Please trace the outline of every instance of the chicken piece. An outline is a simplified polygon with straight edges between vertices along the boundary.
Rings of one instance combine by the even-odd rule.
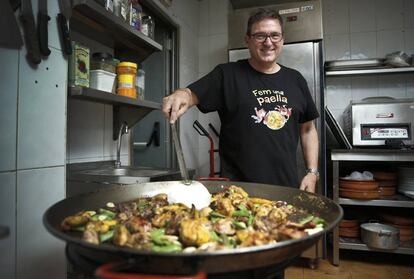
[[[273,203],[273,201],[261,198],[258,198],[254,197],[249,199],[251,203],[259,205],[264,205],[264,204],[268,205],[272,205]]]
[[[236,210],[231,201],[229,198],[224,198],[220,199],[215,202],[216,204],[216,208],[217,212],[226,216],[232,216],[233,212]]]
[[[79,227],[87,224],[89,220],[89,217],[85,215],[73,215],[75,216],[70,216],[65,218],[62,223],[61,225],[62,229],[67,231],[72,229],[73,228]]]
[[[271,204],[264,204],[259,207],[255,208],[255,213],[256,217],[260,218],[261,217],[267,217],[270,213],[272,211],[273,207]]]
[[[284,211],[279,208],[273,208],[269,214],[268,216],[269,220],[274,221],[272,222],[282,223],[286,222],[287,216],[287,215]]]
[[[224,218],[226,219],[221,219],[214,223],[213,226],[214,230],[218,233],[220,234],[233,235],[237,232],[236,231],[234,227],[232,219],[228,218]]]
[[[87,242],[95,244],[99,244],[99,239],[98,232],[92,229],[88,229],[84,231],[82,238],[84,240]]]
[[[279,230],[279,234],[285,239],[285,238],[290,239],[298,239],[307,236],[307,233],[303,231],[291,228],[284,228]]]
[[[133,216],[127,220],[124,224],[128,231],[133,234],[133,233],[140,232],[148,231],[151,229],[151,225],[149,222],[142,218],[135,216]]]
[[[185,219],[181,221],[180,228],[180,238],[183,243],[188,246],[200,246],[210,241],[211,236],[210,235],[212,228],[211,223],[207,219],[203,218],[197,219]]]
[[[113,243],[119,246],[126,246],[131,236],[128,230],[124,225],[121,225],[115,228],[113,239]]]
[[[269,234],[263,232],[255,231],[248,231],[248,232],[247,236],[244,236],[244,240],[241,242],[240,246],[245,247],[253,246],[257,246],[267,244],[275,242],[273,241],[275,240],[271,238]]]

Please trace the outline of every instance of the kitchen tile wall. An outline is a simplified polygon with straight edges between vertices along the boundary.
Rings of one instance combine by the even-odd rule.
[[[386,54],[398,51],[403,51],[410,55],[414,54],[414,22],[412,14],[414,7],[414,0],[398,0],[394,1],[380,0],[322,0],[324,31],[324,44],[325,60],[336,60],[378,58],[384,58]],[[408,74],[360,76],[327,77],[326,82],[326,103],[343,126],[342,113],[351,100],[359,100],[366,97],[385,96],[396,98],[414,98],[414,74]]]
[[[59,9],[57,1],[50,0],[47,5],[51,19],[49,23],[49,47],[52,53],[37,66],[29,66],[25,56],[27,52],[25,46],[19,50],[0,48],[1,67],[0,72],[0,167],[0,224],[10,226],[10,235],[5,239],[0,240],[0,250],[2,254],[0,258],[0,277],[10,279],[37,278],[64,278],[66,265],[62,243],[46,231],[42,222],[42,217],[46,208],[64,197],[65,185],[65,174],[64,170],[66,143],[66,90],[67,64],[61,52],[57,31],[56,15]],[[32,0],[33,10],[37,11],[38,1]]]

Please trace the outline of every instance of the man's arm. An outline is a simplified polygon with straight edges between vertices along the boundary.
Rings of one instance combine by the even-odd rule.
[[[317,131],[313,121],[310,121],[300,124],[300,137],[303,155],[306,165],[308,169],[318,169],[319,144]],[[311,173],[308,172],[303,178],[301,182],[300,189],[303,190],[314,193],[316,192],[316,184],[319,178],[317,174]]]
[[[181,88],[176,90],[170,95],[163,98],[162,112],[163,112],[165,117],[168,119],[170,123],[173,123],[191,107],[198,104],[198,99],[196,95],[188,88]]]

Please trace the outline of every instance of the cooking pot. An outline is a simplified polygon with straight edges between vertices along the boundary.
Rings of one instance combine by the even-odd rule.
[[[343,215],[343,210],[337,203],[323,196],[292,188],[265,184],[225,181],[201,181],[211,193],[215,193],[231,185],[241,186],[250,196],[274,200],[286,201],[296,207],[305,209],[311,214],[317,215],[325,220],[327,224],[323,231],[298,239],[292,239],[266,245],[208,252],[180,253],[164,253],[138,250],[126,247],[122,247],[106,244],[97,245],[83,241],[79,236],[61,231],[60,225],[63,219],[80,211],[103,207],[108,202],[116,203],[133,200],[161,187],[168,187],[176,182],[161,181],[126,185],[113,185],[102,190],[65,199],[51,206],[45,213],[43,219],[44,224],[48,231],[59,239],[66,241],[73,251],[84,258],[101,265],[110,262],[115,262],[125,260],[134,260],[140,265],[145,273],[184,274],[194,274],[201,271],[211,274],[248,270],[280,264],[289,262],[318,241],[324,233],[333,229],[339,222]]]
[[[379,223],[365,223],[361,225],[361,237],[363,242],[370,248],[383,249],[388,250],[392,250],[398,248],[399,244],[399,233],[400,235],[399,229],[392,226],[387,225]]]

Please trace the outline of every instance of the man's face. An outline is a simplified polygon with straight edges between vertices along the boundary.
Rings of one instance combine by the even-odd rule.
[[[275,62],[281,52],[284,41],[282,35],[282,31],[280,23],[277,19],[264,19],[260,21],[253,24],[251,30],[251,35],[246,35],[245,39],[252,59],[259,63]]]

